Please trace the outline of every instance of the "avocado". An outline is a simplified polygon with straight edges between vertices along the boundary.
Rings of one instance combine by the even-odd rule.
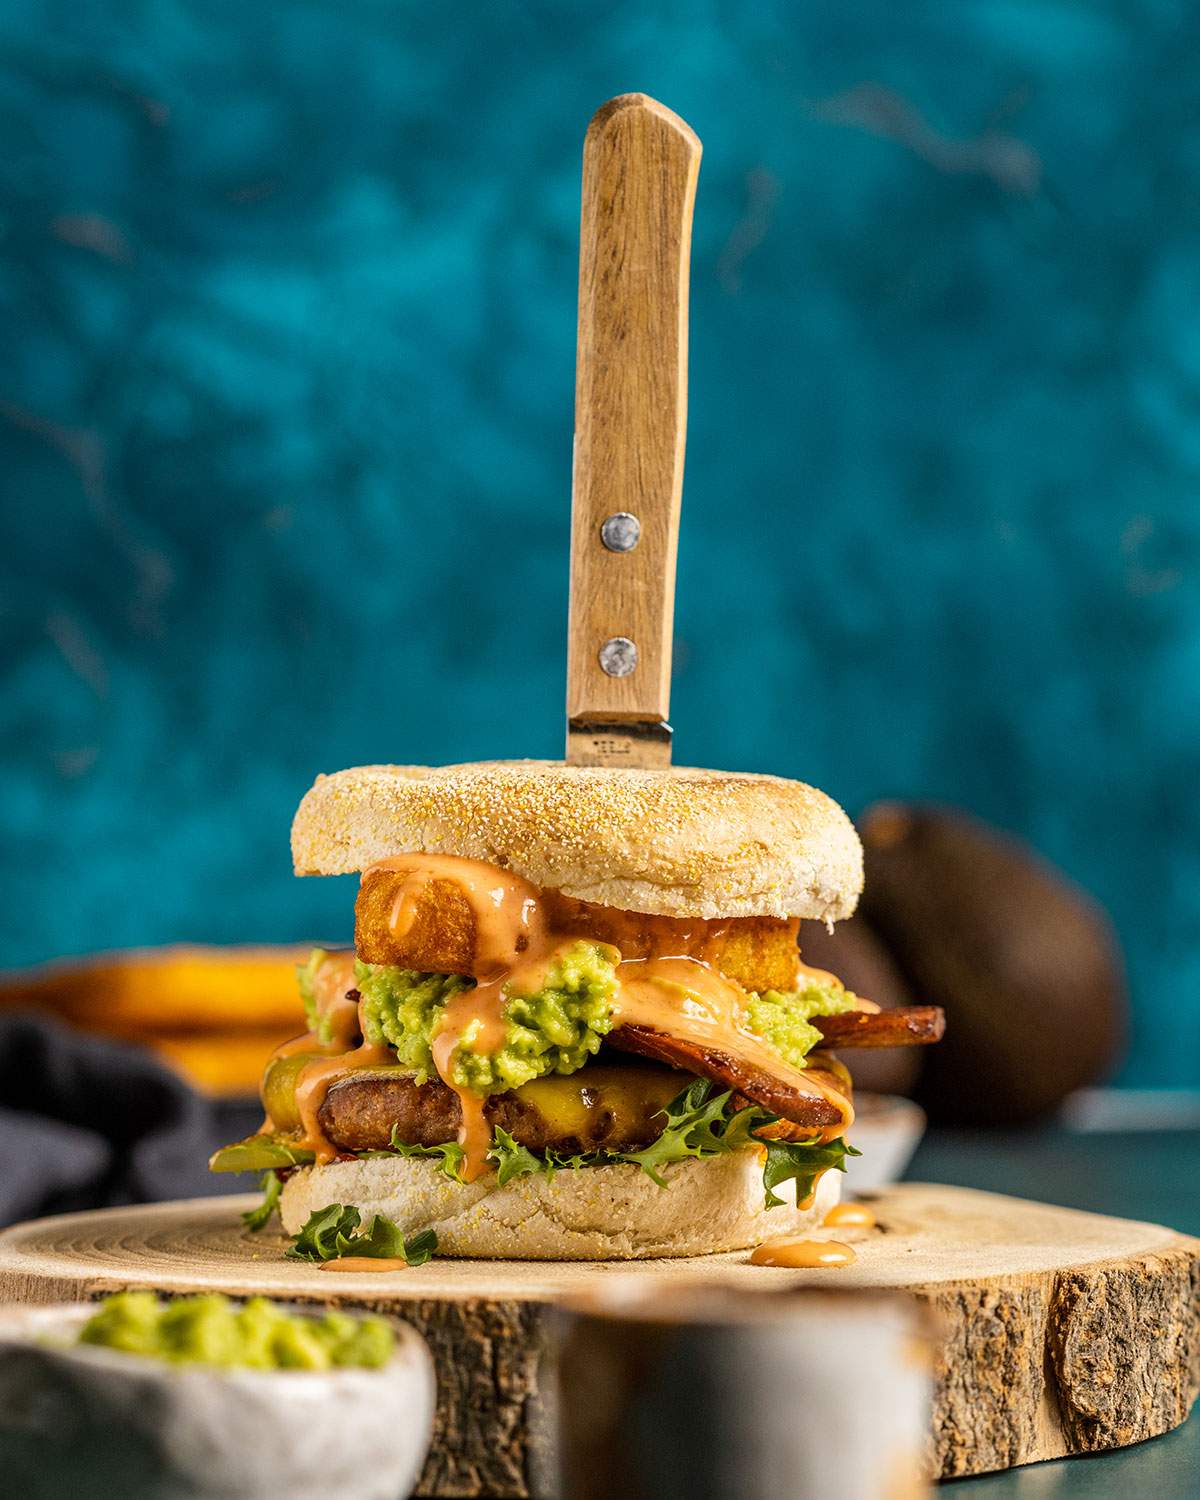
[[[861,821],[866,875],[862,911],[873,932],[881,938],[917,1002],[943,1006],[947,1019],[945,1040],[927,1051],[917,1096],[935,1121],[956,1124],[1018,1124],[1048,1115],[1071,1091],[1104,1077],[1119,1056],[1126,1030],[1127,998],[1120,953],[1108,918],[1094,901],[1024,845],[953,809],[887,802],[869,810]]]

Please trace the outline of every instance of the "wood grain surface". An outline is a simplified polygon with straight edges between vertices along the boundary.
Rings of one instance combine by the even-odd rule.
[[[14,1227],[0,1234],[0,1298],[31,1302],[84,1299],[126,1286],[263,1294],[389,1310],[406,1317],[429,1341],[439,1370],[439,1401],[435,1439],[419,1490],[422,1495],[525,1497],[539,1456],[537,1380],[540,1323],[548,1304],[620,1277],[683,1279],[755,1290],[814,1287],[899,1288],[931,1307],[941,1331],[930,1464],[940,1476],[983,1472],[1062,1455],[1121,1447],[1169,1430],[1184,1420],[1200,1385],[1200,1242],[1165,1228],[952,1187],[906,1183],[873,1198],[878,1230],[837,1230],[837,1238],[855,1241],[859,1261],[843,1271],[796,1271],[751,1267],[744,1253],[675,1261],[594,1264],[443,1261],[392,1275],[331,1274],[283,1258],[280,1236],[246,1234],[237,1215],[256,1198],[234,1197],[63,1216]]]
[[[692,130],[667,108],[641,94],[614,98],[597,112],[589,127],[584,147],[577,359],[567,708],[569,719],[662,722],[668,717],[676,557],[686,429],[688,283],[692,215],[701,148]],[[640,521],[640,540],[631,551],[610,552],[601,541],[600,528],[607,516],[630,512]],[[627,676],[608,676],[598,664],[599,647],[613,637],[625,637],[637,644],[637,667]]]

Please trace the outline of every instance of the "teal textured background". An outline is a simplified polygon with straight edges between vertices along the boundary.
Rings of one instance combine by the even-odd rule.
[[[854,812],[881,794],[955,801],[1031,840],[1106,902],[1126,944],[1138,1016],[1127,1082],[1200,1083],[1200,723],[1199,469],[1200,11],[1179,3],[999,3],[457,5],[296,0],[4,3],[0,7],[0,412],[3,849],[0,951],[6,964],[137,942],[345,936],[352,897],[346,883],[291,880],[286,828],[313,774],[353,763],[557,755],[561,747],[580,144],[589,113],[610,94],[641,88],[683,113],[704,140],[693,257],[691,399],[673,712],[679,761],[793,774],[825,786]]]

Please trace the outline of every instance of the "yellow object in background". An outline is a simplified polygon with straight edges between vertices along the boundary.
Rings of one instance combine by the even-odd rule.
[[[257,1095],[266,1063],[275,1047],[304,1031],[303,1016],[284,1029],[180,1034],[149,1034],[137,1039],[152,1050],[179,1073],[195,1088],[208,1095],[228,1097]]]
[[[95,955],[0,976],[0,1009],[42,1011],[84,1031],[139,1043],[156,1052],[197,1089],[219,1096],[255,1095],[266,1059],[277,1044],[304,1031],[304,1015],[295,975],[296,965],[307,960],[312,945],[221,947],[183,946]]]

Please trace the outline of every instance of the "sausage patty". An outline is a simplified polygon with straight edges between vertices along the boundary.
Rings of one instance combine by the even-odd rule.
[[[484,1109],[488,1123],[506,1130],[519,1144],[537,1153],[550,1149],[569,1155],[603,1148],[610,1151],[637,1150],[658,1138],[664,1126],[663,1109],[690,1081],[689,1076],[666,1067],[626,1067],[593,1064],[575,1075],[540,1079],[515,1091],[489,1096]],[[351,1073],[331,1083],[318,1113],[319,1124],[331,1144],[344,1151],[386,1150],[393,1138],[411,1145],[432,1146],[455,1140],[462,1119],[458,1097],[448,1086],[436,1078],[419,1085],[410,1074],[399,1071]]]

